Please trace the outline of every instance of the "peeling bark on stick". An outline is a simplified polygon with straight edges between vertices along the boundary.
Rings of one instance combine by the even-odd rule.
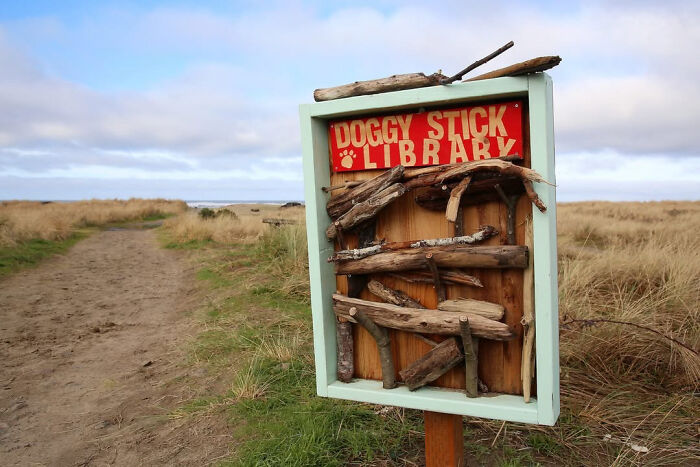
[[[391,389],[396,387],[395,374],[393,359],[388,331],[382,327],[378,326],[370,317],[366,316],[364,312],[352,306],[348,311],[348,316],[353,319],[365,328],[372,336],[375,340],[379,349],[380,359],[382,370],[383,389]]]
[[[440,343],[420,358],[412,363],[407,367],[400,371],[400,376],[411,392],[435,380],[459,364],[463,360],[463,356],[456,338],[450,338]]]
[[[347,212],[338,218],[337,222],[339,227],[343,230],[347,230],[355,226],[376,216],[376,214],[394,200],[403,195],[406,191],[405,186],[399,183],[395,183],[364,201],[354,206]],[[335,239],[338,229],[335,223],[330,225],[326,231],[327,239]]]
[[[464,298],[458,298],[439,302],[437,307],[439,310],[473,314],[497,321],[503,318],[505,311],[504,307],[502,305],[490,302],[480,300]]]
[[[433,86],[440,84],[440,80],[448,78],[440,73],[435,73],[427,76],[423,73],[412,73],[408,74],[393,75],[389,77],[365,81],[358,81],[348,84],[335,87],[317,89],[313,92],[315,101],[325,101],[348,97],[381,93],[409,89]]]
[[[349,314],[349,310],[354,307],[362,312],[379,326],[418,333],[456,336],[460,335],[459,316],[468,316],[473,336],[496,340],[510,340],[516,337],[508,325],[476,315],[438,310],[409,308],[388,304],[350,298],[339,294],[333,294],[333,308],[336,316],[345,318],[355,321]]]
[[[393,251],[408,248],[413,248],[436,247],[458,245],[467,245],[481,242],[498,234],[498,231],[492,226],[486,225],[480,227],[480,230],[471,235],[455,237],[413,241],[387,243],[349,250],[342,250],[337,252],[327,260],[330,262],[334,261],[355,260],[360,259],[386,251]]]
[[[425,255],[431,253],[438,267],[459,268],[525,268],[528,264],[528,248],[523,246],[461,246],[437,247],[397,250],[385,252],[357,260],[349,260],[335,264],[335,274],[367,274],[422,269],[426,267]]]
[[[404,173],[404,166],[396,166],[371,179],[367,180],[352,188],[350,188],[338,195],[333,197],[327,202],[326,209],[329,215],[332,219],[336,219],[347,212],[354,206],[368,199],[373,195],[382,191],[400,180]]]
[[[422,309],[426,308],[421,303],[413,299],[403,292],[387,287],[378,281],[373,280],[368,283],[369,291],[386,302],[398,306]]]

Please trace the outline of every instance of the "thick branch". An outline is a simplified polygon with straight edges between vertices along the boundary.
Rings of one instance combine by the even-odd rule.
[[[330,88],[316,89],[314,92],[314,98],[317,102],[362,95],[367,95],[409,89],[433,86],[440,84],[440,80],[445,79],[444,75],[437,73],[427,76],[423,73],[413,73],[407,74],[393,75],[389,77],[365,81],[358,81],[348,84]]]
[[[473,398],[478,396],[477,358],[472,343],[472,337],[469,318],[462,316],[460,319],[460,330],[464,351],[465,370],[466,381],[465,390],[467,397]]]
[[[335,263],[336,274],[364,274],[421,269],[425,268],[425,254],[432,253],[437,266],[459,268],[467,267],[472,268],[525,268],[528,264],[528,249],[523,246],[460,246],[437,247],[399,250],[385,252],[357,260],[351,260]]]
[[[449,78],[440,80],[440,84],[446,85],[458,80],[462,79],[463,76],[478,67],[486,63],[504,52],[513,46],[515,42],[511,41],[500,48],[483,58],[473,63],[458,73],[453,76]]]
[[[371,179],[367,180],[352,188],[350,188],[338,195],[333,197],[327,202],[326,209],[329,215],[332,219],[336,219],[350,210],[353,206],[366,200],[373,195],[382,191],[400,180],[404,173],[404,167],[399,165],[394,167]]]
[[[387,205],[404,194],[406,190],[405,186],[399,183],[395,183],[369,198],[363,202],[355,205],[347,212],[338,218],[337,223],[344,230],[348,230],[354,226],[372,218]],[[326,231],[326,234],[329,239],[333,239],[337,234],[337,228],[335,223],[330,225]]]
[[[395,290],[387,287],[378,281],[373,280],[369,282],[368,287],[369,291],[386,302],[392,304],[399,306],[421,309],[425,307],[420,303],[401,291]]]
[[[497,321],[503,318],[505,310],[502,305],[490,302],[465,298],[459,298],[457,299],[447,300],[439,302],[437,307],[439,310],[463,313],[467,313],[477,315]]]
[[[467,313],[461,313],[437,310],[407,308],[394,305],[350,298],[339,294],[333,294],[334,303],[333,308],[336,316],[355,320],[349,315],[349,310],[354,307],[364,313],[379,326],[419,333],[460,336],[459,316],[465,316],[469,318],[473,336],[496,340],[509,340],[515,337],[509,326],[503,323]]]
[[[401,378],[411,392],[437,379],[460,363],[464,359],[456,338],[450,338],[440,343],[420,358],[399,372]]]
[[[562,59],[558,56],[546,56],[542,57],[539,57],[505,67],[465,80],[466,81],[473,81],[493,78],[507,76],[516,76],[543,71],[550,69],[558,65]]]
[[[480,242],[498,234],[498,231],[492,226],[481,226],[480,230],[471,235],[466,236],[402,242],[393,242],[361,248],[349,250],[342,250],[337,252],[327,260],[330,262],[335,261],[356,260],[387,251],[394,251],[409,248],[439,247],[443,246],[460,245],[467,245]]]
[[[372,336],[375,340],[379,350],[382,371],[383,389],[391,389],[396,387],[393,359],[391,351],[389,335],[387,330],[375,324],[372,319],[365,315],[362,310],[353,307],[348,310],[348,316],[353,319],[365,328]]]

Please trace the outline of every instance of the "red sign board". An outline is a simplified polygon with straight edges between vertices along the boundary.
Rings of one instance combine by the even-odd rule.
[[[329,123],[329,136],[334,172],[389,168],[400,164],[406,166],[424,166],[454,163],[513,155],[522,156],[522,101],[514,101],[502,103],[382,116],[350,120],[334,121]]]

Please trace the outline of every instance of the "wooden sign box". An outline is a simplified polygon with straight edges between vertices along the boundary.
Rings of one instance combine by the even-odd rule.
[[[489,392],[472,399],[464,396],[464,367],[459,365],[428,386],[411,393],[403,384],[394,389],[383,389],[377,345],[361,326],[353,326],[355,350],[355,378],[349,383],[338,382],[336,376],[336,323],[331,296],[337,291],[347,293],[347,279],[334,273],[333,264],[326,261],[337,249],[326,237],[326,229],[331,222],[325,208],[329,197],[321,188],[352,180],[364,180],[378,175],[382,170],[343,172],[333,170],[329,154],[329,122],[356,116],[367,116],[518,100],[523,103],[523,165],[535,170],[551,183],[555,183],[551,79],[544,73],[524,77],[495,79],[343,99],[300,106],[304,163],[305,191],[317,385],[318,395],[439,412],[549,425],[555,424],[559,411],[558,322],[556,248],[556,203],[554,186],[535,183],[536,192],[548,208],[544,214],[533,208],[525,194],[518,200],[516,214],[515,245],[525,245],[525,221],[532,219],[533,239],[530,260],[534,268],[534,288],[536,347],[536,376],[533,391],[538,396],[526,404],[522,397],[521,370],[523,291],[523,271],[519,269],[476,269],[464,271],[481,279],[484,288],[451,285],[447,287],[447,298],[473,298],[501,304],[506,308],[505,322],[516,332],[516,339],[506,342],[481,339],[479,347],[479,378],[489,387]],[[417,192],[411,191],[389,205],[377,217],[376,238],[390,242],[454,236],[454,228],[446,221],[444,211],[425,210],[414,201]],[[464,234],[474,233],[484,223],[496,227],[501,234],[488,240],[482,245],[502,245],[506,235],[506,207],[500,200],[461,208]],[[398,372],[427,352],[431,347],[408,332],[389,330],[398,382]],[[431,284],[408,283],[385,273],[372,276],[388,286],[405,292],[428,308],[437,307],[436,293]],[[357,238],[346,233],[345,240],[350,248],[357,246]],[[364,289],[359,298],[378,301],[376,297]]]

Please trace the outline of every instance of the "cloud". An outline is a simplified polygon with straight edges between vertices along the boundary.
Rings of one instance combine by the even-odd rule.
[[[450,74],[512,38],[517,46],[484,67],[483,71],[538,55],[560,54],[565,60],[554,70],[556,143],[561,167],[572,167],[573,161],[585,160],[581,153],[615,155],[588,159],[599,162],[633,156],[635,162],[624,169],[633,175],[624,182],[646,194],[642,181],[656,174],[641,169],[640,160],[661,161],[667,166],[687,170],[686,160],[700,156],[699,107],[693,104],[700,99],[700,61],[694,60],[694,45],[700,42],[699,8],[685,3],[586,3],[575,7],[539,8],[508,2],[472,5],[448,1],[440,9],[417,2],[382,2],[378,7],[358,4],[332,9],[323,4],[278,4],[273,8],[250,7],[234,14],[201,7],[100,8],[74,22],[45,17],[0,23],[0,174],[28,177],[91,178],[153,177],[162,180],[252,180],[272,188],[282,179],[299,189],[301,171],[297,103],[310,101],[313,88],[404,72],[443,70]],[[126,74],[124,81],[151,83],[131,89],[108,89],[81,84],[81,72],[94,81],[118,82],[117,70]],[[569,186],[606,188],[576,171],[565,169],[562,175]],[[163,63],[174,63],[168,77],[150,81],[149,70]],[[47,44],[58,44],[53,53],[46,53]],[[72,79],[62,77],[70,66]]]

